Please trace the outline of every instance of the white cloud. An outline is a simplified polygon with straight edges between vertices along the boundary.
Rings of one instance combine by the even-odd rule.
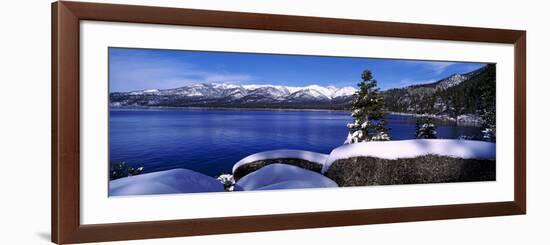
[[[438,75],[442,73],[449,67],[457,63],[453,62],[423,62],[420,64],[423,64],[427,66]]]
[[[254,79],[253,75],[222,71],[207,71],[192,64],[166,59],[158,59],[156,60],[136,58],[132,59],[121,60],[110,64],[114,66],[110,75],[113,91],[128,91],[154,88],[163,89],[179,87],[199,83],[210,83],[214,82],[227,83],[243,83],[248,82]]]
[[[434,73],[434,75],[439,75],[444,72],[447,68],[453,65],[457,64],[457,62],[441,61],[423,61],[411,60],[407,60],[405,61],[401,61],[403,62],[417,67],[426,69]]]

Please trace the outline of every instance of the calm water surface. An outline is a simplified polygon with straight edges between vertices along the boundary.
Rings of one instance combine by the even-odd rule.
[[[181,167],[197,171],[212,176],[230,172],[234,163],[247,156],[262,151],[281,149],[293,149],[308,150],[327,154],[336,147],[342,145],[347,135],[346,124],[353,121],[348,112],[322,111],[283,111],[249,110],[191,109],[111,109],[110,114],[109,145],[111,162],[123,161],[133,166],[143,166],[146,172],[150,172]],[[391,129],[390,134],[393,140],[414,139],[415,121],[413,116],[388,115],[388,125]],[[474,127],[464,127],[440,122],[437,129],[439,138],[455,139],[462,135],[477,135],[481,129]]]

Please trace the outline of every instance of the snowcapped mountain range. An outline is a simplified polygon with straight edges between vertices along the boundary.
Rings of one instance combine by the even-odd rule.
[[[229,97],[233,99],[238,99],[250,95],[262,95],[267,98],[278,99],[284,99],[304,97],[308,97],[323,100],[330,100],[334,98],[353,95],[357,89],[350,87],[339,88],[332,86],[325,87],[317,85],[312,85],[304,87],[297,87],[273,85],[244,85],[221,83],[201,83],[173,89],[160,90],[152,89],[128,92],[133,95],[153,94],[158,95],[176,95],[188,97]]]
[[[172,107],[215,107],[248,108],[266,108],[277,109],[282,108],[305,109],[350,109],[353,96],[357,89],[353,87],[343,87],[312,85],[301,87],[274,85],[256,84],[204,83],[195,84],[171,89],[153,89],[125,92],[116,92],[110,93],[110,107],[153,107],[157,106]],[[464,90],[468,88],[470,83],[477,81],[486,76],[488,71],[487,65],[479,69],[463,74],[454,74],[433,83],[412,85],[402,88],[397,88],[381,91],[385,101],[386,107],[389,111],[416,113],[423,111],[432,111],[432,109],[441,107],[442,103],[448,105],[443,107],[450,107],[451,102],[441,102],[445,100],[449,100],[447,91]]]
[[[317,108],[331,108],[340,107],[344,104],[350,102],[353,95],[357,89],[350,87],[342,87],[311,85],[303,87],[298,87],[274,85],[248,85],[221,83],[200,83],[172,89],[163,89],[165,90],[154,89],[126,92],[115,92],[110,94],[110,106],[204,106],[227,107],[249,107],[302,108],[302,106]]]

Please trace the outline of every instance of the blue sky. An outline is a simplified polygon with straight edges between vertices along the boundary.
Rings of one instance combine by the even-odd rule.
[[[325,86],[331,85],[339,87],[348,86],[355,86],[360,81],[362,70],[367,69],[371,70],[381,89],[404,87],[409,85],[434,82],[453,74],[471,71],[485,65],[481,63],[447,62],[360,58],[316,56],[282,55],[189,51],[113,48],[109,48],[109,72],[110,92],[130,91],[155,88],[160,89],[174,88],[197,83],[208,82],[218,82],[248,84],[272,84],[290,86],[302,86],[314,84]]]

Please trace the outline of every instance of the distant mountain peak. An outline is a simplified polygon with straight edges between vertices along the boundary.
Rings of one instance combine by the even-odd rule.
[[[409,85],[409,86],[401,88],[392,88],[389,90],[394,89],[404,89],[427,88],[434,88],[438,90],[444,90],[458,85],[472,77],[474,75],[482,71],[485,67],[463,74],[455,73],[439,80],[435,82],[420,84]]]
[[[436,88],[439,89],[443,90],[460,84],[465,81],[469,78],[469,76],[461,74],[456,74],[456,73],[446,78],[441,80],[436,83]]]
[[[358,90],[352,87],[323,86],[315,84],[300,87],[265,84],[246,84],[220,83],[197,83],[177,88],[169,89],[151,89],[126,92],[111,93],[111,106],[206,106],[210,105],[223,106],[271,105],[282,106],[286,103],[290,103],[299,106],[298,104],[320,103],[330,104],[341,103],[350,101],[352,96]]]

